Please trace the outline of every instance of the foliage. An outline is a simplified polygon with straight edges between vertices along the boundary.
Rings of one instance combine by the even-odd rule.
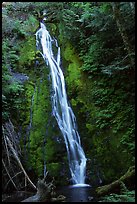
[[[18,110],[18,112],[21,108],[20,104],[20,100],[19,96],[21,95],[24,90],[23,85],[18,82],[13,80],[11,75],[7,70],[5,67],[5,72],[2,77],[3,86],[2,89],[2,104],[3,110],[2,114],[3,118],[3,121],[5,121],[9,118],[10,114],[14,114],[14,111]],[[10,103],[10,107],[9,105]]]
[[[28,15],[28,19],[24,20],[20,18],[18,18],[18,14],[16,17],[17,12],[12,12],[11,13],[13,4],[7,6],[8,8],[7,9],[3,9],[2,18],[3,22],[2,23],[3,28],[2,31],[3,37],[2,50],[3,54],[2,58],[3,64],[2,70],[3,69],[2,73],[3,93],[3,120],[7,120],[7,119],[11,114],[14,118],[14,114],[17,110],[18,113],[22,109],[21,104],[21,97],[24,91],[24,86],[18,81],[13,77],[14,72],[19,72],[20,68],[22,73],[22,67],[27,67],[34,63],[35,53],[35,43],[34,39],[33,39],[29,37],[31,33],[35,31],[38,25],[38,22],[34,16]],[[27,42],[23,43],[23,40]],[[24,46],[22,49],[23,44]],[[27,41],[25,40],[28,39]]]
[[[45,71],[45,66],[41,58],[37,54],[35,47],[35,33],[39,25],[39,21],[46,15],[46,24],[50,31],[58,39],[61,50],[63,71],[66,78],[68,96],[75,112],[81,137],[82,143],[88,159],[89,182],[93,182],[95,174],[93,173],[101,172],[101,177],[105,182],[117,177],[134,162],[134,150],[135,146],[134,141],[134,103],[135,92],[134,71],[134,45],[135,41],[134,28],[134,4],[130,2],[117,2],[117,6],[114,2],[13,2],[2,10],[2,33],[3,37],[2,48],[3,55],[2,60],[3,65],[2,70],[2,82],[3,122],[12,117],[18,131],[22,128],[21,135],[22,152],[24,153],[24,161],[28,171],[31,167],[37,175],[43,175],[43,168],[44,162],[46,159],[48,171],[57,178],[63,172],[67,165],[66,158],[66,151],[57,126],[51,115],[50,97],[48,77],[49,73]],[[29,81],[23,84],[18,81],[14,80],[13,73],[20,72],[29,75]],[[126,192],[123,198],[119,198],[113,194],[113,200],[130,199],[130,192]],[[36,59],[41,66],[35,66]],[[118,15],[114,12],[114,7],[117,9]],[[59,148],[61,144],[63,148]]]
[[[133,63],[134,59],[134,13],[130,6],[129,2],[125,3],[119,3],[119,20],[120,24],[118,28],[117,16],[114,15],[113,4],[106,2],[69,2],[66,6],[62,22],[59,28],[61,33],[63,33],[64,38],[60,35],[62,41],[69,40],[72,44],[79,56],[82,63],[80,67],[81,71],[80,82],[78,86],[74,83],[70,86],[72,77],[71,78],[71,73],[74,68],[69,66],[72,64],[66,65],[72,71],[67,73],[67,86],[72,88],[68,92],[70,98],[76,115],[83,143],[88,157],[96,160],[101,165],[99,165],[102,172],[102,177],[105,181],[121,174],[123,167],[128,168],[134,160],[134,152],[135,148],[134,137],[134,91],[135,86],[134,77],[135,76]],[[112,158],[110,152],[115,156],[115,162],[112,162]],[[126,45],[130,48],[128,53]],[[129,15],[131,19],[131,24],[129,21]],[[102,155],[106,159],[102,160]],[[122,27],[124,32],[119,29]],[[124,39],[128,40],[125,43]],[[117,168],[117,163],[120,166]],[[109,166],[113,167],[110,170]]]
[[[31,66],[31,64],[34,64],[36,49],[35,43],[34,39],[29,37],[23,45],[21,43],[20,47],[21,47],[19,59],[20,61],[20,66],[23,66],[21,65],[25,66],[27,63],[27,66]]]
[[[117,194],[111,194],[107,196],[102,197],[100,201],[97,202],[135,202],[135,191],[127,191],[125,192],[124,193],[119,195]]]

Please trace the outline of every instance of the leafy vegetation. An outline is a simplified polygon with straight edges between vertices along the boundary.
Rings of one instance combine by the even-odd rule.
[[[103,198],[98,202],[135,202],[135,191],[128,191],[124,192],[124,193],[119,195],[117,194],[111,194],[108,196],[101,197]]]
[[[95,160],[99,161],[102,174],[102,178],[106,180],[111,180],[116,176],[115,171],[117,172],[117,176],[123,172],[134,162],[134,150],[135,146],[134,139],[134,92],[135,84],[134,77],[135,77],[134,68],[134,11],[133,13],[134,4],[126,3],[119,3],[85,2],[79,2],[75,3],[68,3],[68,8],[65,10],[71,10],[71,12],[68,11],[69,18],[64,18],[64,38],[70,41],[78,54],[82,63],[81,70],[81,84],[77,87],[73,81],[73,89],[69,90],[70,97],[77,117],[81,135],[88,157],[95,157]],[[115,156],[115,162],[112,162],[112,158],[110,152]],[[132,24],[127,24],[130,15]],[[73,26],[69,27],[70,22],[73,22]],[[102,155],[104,155],[105,160],[102,160]],[[67,83],[69,88],[70,79]],[[107,169],[110,165],[112,168]],[[120,166],[116,166],[118,162]],[[89,142],[87,143],[87,137]],[[92,177],[94,174],[94,169],[93,172]]]
[[[49,74],[41,57],[35,47],[35,33],[39,26],[39,21],[46,17],[45,21],[49,30],[58,40],[61,48],[62,66],[66,80],[68,97],[70,101],[76,116],[83,146],[88,159],[87,166],[87,171],[88,181],[92,183],[99,184],[99,178],[105,183],[109,182],[123,174],[135,161],[135,114],[135,75],[134,52],[135,36],[134,32],[135,26],[134,22],[135,6],[134,2],[28,2],[13,2],[2,9],[2,35],[3,39],[2,46],[2,101],[3,107],[2,118],[4,123],[10,118],[15,126],[15,128],[21,135],[20,143],[24,157],[24,163],[28,171],[33,170],[37,176],[43,176],[43,171],[44,161],[47,161],[47,168],[51,176],[55,177],[58,184],[60,184],[60,176],[64,175],[64,184],[68,173],[67,168],[66,151],[56,123],[51,115],[50,98]],[[127,191],[119,195],[112,194],[108,197],[102,198],[107,202],[111,201],[114,202],[134,202],[134,191]],[[15,77],[15,73],[26,74],[30,79],[23,82]]]

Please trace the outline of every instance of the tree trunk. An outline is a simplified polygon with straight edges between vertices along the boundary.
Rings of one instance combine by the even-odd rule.
[[[130,187],[134,188],[135,186],[134,187],[135,183],[135,166],[131,166],[133,167],[130,167],[128,171],[119,179],[115,181],[110,184],[99,187],[96,190],[97,196],[102,196],[107,195],[111,193],[120,193],[120,191],[122,187],[122,183],[125,183],[126,186],[132,188]]]
[[[123,41],[125,48],[127,51],[130,61],[132,67],[134,67],[134,60],[132,56],[132,52],[133,52],[131,48],[131,47],[126,31],[123,25],[124,22],[123,21],[122,16],[120,10],[120,2],[112,2],[111,5],[112,5],[112,9],[114,14],[114,17],[116,21],[117,26]]]

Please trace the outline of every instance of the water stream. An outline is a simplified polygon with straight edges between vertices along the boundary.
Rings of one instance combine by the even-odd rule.
[[[65,143],[67,151],[69,166],[70,171],[71,175],[73,184],[78,185],[84,185],[85,183],[86,169],[86,160],[85,154],[81,145],[80,137],[78,131],[77,132],[76,119],[72,109],[68,103],[63,73],[60,66],[60,48],[56,39],[51,37],[46,27],[43,23],[40,23],[41,27],[36,33],[36,44],[38,49],[40,49],[41,54],[46,63],[50,68],[51,75],[52,81],[52,85],[53,93],[51,97],[52,97],[52,105],[53,115],[55,116],[56,120],[64,138]],[[57,50],[57,54],[53,52],[53,46],[55,46]]]

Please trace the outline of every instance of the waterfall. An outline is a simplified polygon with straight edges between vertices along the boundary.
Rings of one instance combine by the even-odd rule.
[[[52,97],[52,105],[53,115],[55,116],[56,120],[64,138],[65,143],[67,151],[69,166],[70,171],[73,183],[74,184],[85,184],[86,168],[86,160],[85,154],[82,148],[79,134],[76,127],[76,119],[74,114],[69,104],[68,104],[64,78],[63,73],[60,66],[60,47],[59,47],[56,39],[54,38],[52,39],[46,27],[43,23],[40,23],[41,27],[36,33],[36,45],[38,49],[40,49],[42,55],[46,63],[50,68],[51,75],[52,81],[53,94]],[[57,52],[56,57],[52,50],[53,43],[55,47],[56,45]]]

